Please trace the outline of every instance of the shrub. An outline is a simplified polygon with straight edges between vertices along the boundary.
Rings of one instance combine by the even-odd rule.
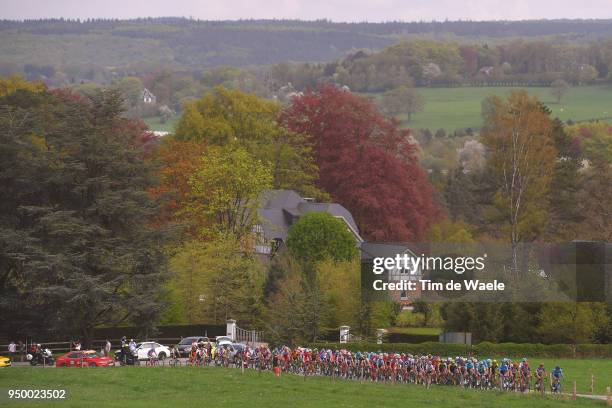
[[[396,326],[401,327],[420,327],[424,326],[425,318],[424,313],[416,313],[408,310],[400,312],[396,319]]]
[[[353,351],[373,351],[418,354],[429,354],[438,355],[443,357],[472,354],[481,357],[510,357],[515,358],[524,357],[533,358],[537,357],[544,358],[612,358],[612,344],[580,344],[575,346],[568,344],[556,344],[550,345],[526,343],[497,343],[484,342],[471,346],[460,344],[454,344],[434,342],[425,342],[423,343],[386,343],[382,344],[370,343],[350,343],[346,344],[332,343],[313,343],[306,346],[312,348],[326,348],[337,349],[341,348]]]

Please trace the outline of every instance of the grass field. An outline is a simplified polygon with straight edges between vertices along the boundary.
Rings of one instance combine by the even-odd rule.
[[[260,373],[248,370],[243,375],[238,369],[184,367],[180,368],[147,368],[129,367],[106,369],[36,369],[15,367],[0,371],[0,382],[3,394],[10,388],[27,389],[67,389],[67,399],[51,403],[47,401],[8,402],[8,406],[39,406],[80,407],[84,406],[133,407],[201,406],[218,407],[235,407],[239,406],[291,408],[308,407],[432,407],[469,407],[473,408],[499,406],[510,407],[586,407],[605,406],[604,402],[580,398],[574,403],[565,396],[554,398],[510,393],[486,392],[445,387],[434,387],[428,390],[419,386],[366,383],[355,381],[337,380],[333,381],[327,377],[310,377],[306,379],[293,375],[284,375],[278,379],[268,372]],[[5,395],[0,398],[0,405],[8,401]]]
[[[458,88],[421,88],[417,89],[425,99],[425,106],[423,111],[414,115],[411,121],[405,125],[412,128],[429,128],[433,133],[437,129],[442,128],[449,132],[470,127],[478,128],[482,125],[481,110],[481,104],[484,98],[493,94],[502,96],[507,94],[512,88],[498,87],[462,87]],[[612,86],[587,86],[583,87],[572,87],[558,105],[550,95],[550,88],[544,87],[538,87],[526,88],[529,93],[535,95],[553,111],[553,116],[565,120],[571,119],[575,121],[591,119],[612,119]]]
[[[174,131],[174,127],[178,120],[178,116],[175,116],[165,123],[161,123],[160,118],[158,117],[144,118],[143,120],[150,129],[154,131],[163,131],[172,132]]]
[[[612,386],[612,360],[600,359],[536,359],[534,358],[529,360],[533,370],[541,362],[545,364],[545,367],[549,370],[558,364],[562,367],[565,379],[564,384],[564,391],[571,392],[571,385],[574,380],[577,382],[577,392],[586,394],[590,392],[591,374],[595,376],[595,383],[594,394],[604,395],[607,386]]]
[[[491,95],[507,95],[512,88],[502,87],[460,87],[458,88],[421,88],[417,89],[425,99],[425,106],[423,111],[415,114],[410,122],[403,122],[406,126],[417,129],[428,128],[434,133],[436,129],[443,128],[447,133],[458,129],[473,128],[478,128],[482,125],[481,110],[481,104],[484,98]],[[536,96],[553,111],[553,116],[565,120],[571,119],[575,121],[594,119],[601,119],[612,121],[612,85],[598,86],[572,87],[558,105],[550,95],[550,87],[535,87],[525,88],[530,93]],[[179,116],[176,116],[166,123],[161,123],[158,117],[144,119],[145,123],[153,130],[160,131],[173,131]],[[405,121],[405,116],[399,118]]]

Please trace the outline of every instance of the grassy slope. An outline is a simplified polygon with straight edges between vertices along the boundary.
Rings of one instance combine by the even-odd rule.
[[[171,118],[167,123],[161,123],[160,118],[156,117],[144,118],[143,120],[150,129],[154,131],[164,131],[173,132],[175,126],[178,121],[178,116]]]
[[[603,402],[581,399],[576,402],[555,400],[551,398],[542,399],[534,395],[527,396],[492,392],[483,392],[446,387],[436,387],[428,391],[420,386],[362,383],[320,377],[308,378],[285,374],[279,379],[275,378],[268,372],[260,373],[249,371],[242,374],[236,369],[204,368],[187,367],[171,369],[167,368],[61,369],[33,369],[17,367],[0,371],[0,384],[5,388],[51,388],[68,390],[68,399],[50,405],[48,401],[36,403],[28,402],[19,404],[12,402],[9,406],[34,406],[39,405],[65,407],[94,406],[125,407],[153,407],[206,405],[210,406],[293,407],[325,407],[332,406],[355,407],[421,407],[462,407],[469,406],[473,408],[497,406],[514,407],[548,407],[603,406]]]
[[[556,365],[560,365],[563,370],[565,379],[564,384],[564,391],[571,392],[571,383],[575,380],[577,383],[577,392],[586,394],[590,392],[591,374],[595,376],[595,394],[605,394],[606,386],[612,386],[612,360],[598,359],[578,359],[574,360],[570,359],[530,359],[530,364],[535,368],[539,362],[544,363],[548,371]]]
[[[437,128],[444,128],[447,132],[469,127],[476,128],[480,127],[482,123],[481,112],[481,104],[483,99],[492,94],[503,96],[509,92],[511,88],[497,87],[463,87],[461,88],[420,88],[419,92],[423,95],[426,101],[424,111],[414,115],[412,121],[406,125],[413,128],[430,128],[434,133]],[[550,88],[542,87],[527,88],[528,92],[536,96],[550,107],[553,112],[553,116],[557,116],[563,120],[571,119],[575,121],[596,118],[612,118],[612,87],[608,86],[572,87],[559,105],[550,95]]]

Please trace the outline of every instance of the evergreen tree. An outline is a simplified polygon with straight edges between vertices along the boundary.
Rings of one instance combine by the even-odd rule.
[[[61,330],[63,335],[79,336],[88,342],[96,325],[132,322],[142,327],[143,332],[151,331],[161,304],[158,297],[160,284],[164,279],[163,232],[151,229],[150,222],[157,209],[146,191],[155,183],[151,166],[143,159],[142,128],[121,117],[123,101],[117,92],[101,92],[88,99],[63,91],[51,92],[20,89],[0,99],[0,193],[2,197],[0,223],[0,301],[2,325],[9,331],[24,334]]]

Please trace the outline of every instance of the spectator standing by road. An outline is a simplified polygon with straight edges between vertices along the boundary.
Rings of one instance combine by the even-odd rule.
[[[129,345],[129,349],[131,353],[134,353],[136,350],[136,344],[134,340],[135,339],[131,339]]]
[[[108,357],[110,355],[111,347],[111,343],[109,339],[107,339],[104,348],[104,355]]]
[[[15,357],[17,353],[17,346],[15,342],[13,341],[12,340],[8,346],[9,357],[12,363],[13,362],[15,361]]]

